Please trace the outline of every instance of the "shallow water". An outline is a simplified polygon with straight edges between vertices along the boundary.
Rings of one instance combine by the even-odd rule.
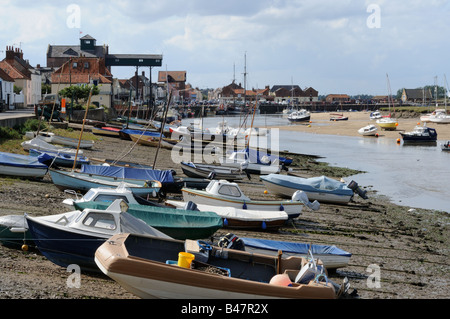
[[[450,152],[442,152],[439,144],[445,142],[438,140],[435,146],[397,144],[395,140],[370,137],[353,137],[329,135],[325,135],[279,130],[279,150],[288,150],[292,152],[322,156],[320,160],[328,163],[332,166],[346,167],[367,172],[346,178],[349,182],[352,178],[361,186],[369,186],[380,194],[386,195],[394,202],[398,204],[420,208],[435,209],[450,212],[450,189],[447,185],[450,180]],[[254,127],[289,125],[287,118],[280,115],[255,115]],[[242,120],[238,115],[234,117],[212,117],[203,119],[203,126],[209,128],[215,128],[218,122],[225,119],[230,126],[237,127]],[[188,124],[194,122],[192,119],[184,119],[182,124]],[[251,118],[246,121],[250,127]],[[325,122],[317,125],[328,125]],[[200,120],[195,119],[196,124]]]

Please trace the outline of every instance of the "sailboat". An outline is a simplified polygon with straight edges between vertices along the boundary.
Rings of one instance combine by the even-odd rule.
[[[430,122],[442,124],[446,124],[450,123],[450,115],[447,114],[446,105],[447,90],[445,89],[444,95],[444,99],[445,109],[436,109],[433,115],[428,116],[428,121]],[[447,81],[445,75],[444,76],[445,80],[445,81],[447,85]],[[437,93],[436,95],[436,107],[437,105]]]
[[[396,120],[391,118],[391,114],[390,107],[392,102],[393,105],[391,90],[388,75],[386,74],[388,86],[388,96],[389,114],[388,116],[384,116],[381,118],[376,120],[376,123],[380,126],[382,130],[388,130],[392,131],[397,129],[398,123]]]

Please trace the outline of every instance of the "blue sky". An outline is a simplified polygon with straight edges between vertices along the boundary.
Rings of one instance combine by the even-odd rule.
[[[403,87],[413,88],[434,84],[436,76],[438,84],[444,86],[444,74],[450,76],[449,62],[450,0],[371,0],[367,1],[345,0],[240,0],[219,1],[215,0],[164,0],[142,1],[113,0],[105,1],[62,1],[0,0],[0,57],[4,57],[6,46],[20,47],[32,65],[46,65],[46,51],[49,44],[78,44],[80,36],[88,34],[97,39],[97,45],[108,45],[111,53],[163,54],[162,68],[154,68],[152,76],[155,80],[158,71],[187,71],[187,82],[198,88],[215,88],[227,85],[234,79],[243,85],[244,55],[247,63],[247,88],[262,88],[266,86],[296,84],[303,88],[312,86],[322,95],[335,93],[384,95],[388,93],[386,74],[388,74],[392,93]],[[129,78],[134,74],[134,68],[112,67],[114,77]]]

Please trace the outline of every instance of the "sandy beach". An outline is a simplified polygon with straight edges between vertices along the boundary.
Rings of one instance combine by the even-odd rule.
[[[330,121],[330,113],[311,113],[311,121],[306,123],[294,123],[279,127],[285,130],[299,131],[317,134],[342,135],[345,136],[361,136],[358,132],[359,129],[369,124],[375,124],[378,128],[378,138],[391,139],[395,142],[400,138],[401,139],[399,132],[408,132],[413,130],[416,125],[423,125],[418,114],[398,114],[397,120],[398,124],[397,129],[393,131],[389,131],[383,130],[377,125],[375,120],[370,119],[370,112],[360,112],[338,112],[349,118],[345,121]],[[436,129],[438,136],[438,140],[450,140],[450,124],[439,124],[428,122],[427,126]],[[373,137],[364,137],[367,138],[375,138]]]
[[[318,211],[304,210],[300,217],[276,231],[255,231],[220,229],[213,237],[218,238],[230,232],[242,237],[251,237],[319,244],[333,245],[352,253],[349,265],[330,274],[330,280],[340,283],[346,276],[360,299],[446,299],[449,295],[450,279],[449,250],[449,214],[425,209],[413,209],[391,203],[369,185],[363,185],[369,197],[368,201],[357,196],[347,205],[335,205],[323,203]],[[23,251],[0,245],[0,299],[137,299],[113,280],[101,274],[81,274],[81,288],[68,287],[67,281],[71,273],[49,261],[36,250]],[[12,214],[39,216],[59,213],[67,210],[61,202],[68,195],[56,188],[48,175],[41,181],[32,181],[0,177],[0,216]],[[117,159],[120,154],[127,154],[122,160],[152,165],[156,152],[156,147],[136,145],[132,142],[111,137],[101,137],[92,150],[86,150],[84,154],[89,157]],[[329,123],[328,114],[313,113],[311,125],[288,125],[287,129],[307,131],[318,134],[332,134],[355,135],[355,130],[370,121],[366,113],[348,113],[349,121]],[[303,156],[295,159],[292,165],[293,173],[306,177],[323,175],[339,178],[344,171],[315,161],[312,157]],[[266,194],[264,186],[256,175],[250,180],[242,180],[239,185],[246,195],[255,199],[276,199],[275,195]],[[172,161],[170,151],[162,148],[157,156],[156,169],[173,169],[182,176],[181,167]],[[416,124],[415,119],[400,120],[399,129],[410,129]],[[383,132],[379,138],[398,138],[398,132]],[[170,194],[176,200],[180,194]],[[317,125],[323,121],[330,125]],[[449,130],[443,124],[442,129]]]

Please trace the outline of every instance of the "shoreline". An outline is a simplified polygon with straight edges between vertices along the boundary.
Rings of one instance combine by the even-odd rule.
[[[398,125],[396,130],[392,131],[381,130],[376,121],[369,118],[370,112],[348,112],[331,112],[342,114],[348,117],[348,120],[342,121],[330,121],[330,112],[318,113],[311,113],[311,118],[310,122],[302,123],[289,123],[286,114],[286,125],[270,126],[268,128],[278,128],[283,130],[307,132],[307,133],[316,134],[339,135],[366,138],[377,138],[373,136],[363,136],[358,133],[358,129],[372,123],[378,127],[379,138],[390,139],[394,141],[401,138],[399,132],[407,132],[412,131],[416,125],[422,126],[424,123],[420,121],[420,117],[406,118],[398,118]],[[435,128],[438,134],[438,141],[445,141],[450,140],[450,124],[440,124],[428,122],[426,124],[428,127]]]

